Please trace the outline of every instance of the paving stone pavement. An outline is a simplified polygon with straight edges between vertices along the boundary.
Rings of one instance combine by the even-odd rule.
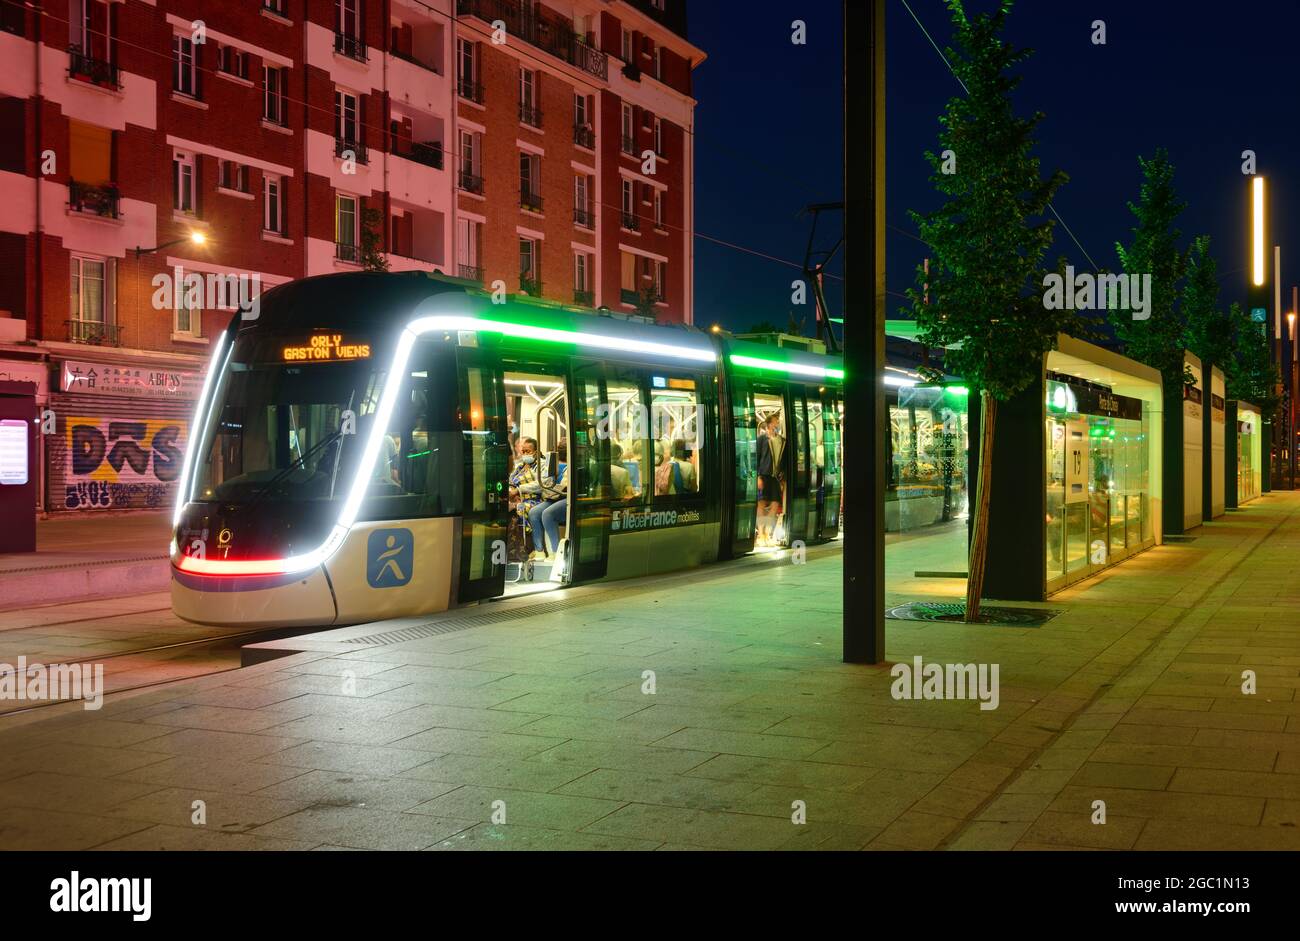
[[[660,591],[612,590],[581,606],[386,646],[368,647],[317,634],[308,651],[246,669],[111,698],[98,713],[63,707],[0,721],[0,848],[9,849],[1004,849],[1300,849],[1300,567],[1300,495],[1279,492],[1199,529],[1194,542],[1158,547],[1051,599],[1058,616],[1037,629],[888,622],[890,661],[999,664],[1000,702],[992,711],[971,700],[895,700],[889,667],[840,663],[841,554],[835,550],[810,553],[807,564],[720,566],[662,580]],[[890,545],[890,601],[956,596],[963,582],[912,576],[942,551],[915,538]],[[1254,692],[1242,691],[1246,670],[1254,671]]]

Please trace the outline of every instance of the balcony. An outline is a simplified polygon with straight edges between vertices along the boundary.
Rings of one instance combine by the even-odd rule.
[[[637,306],[640,302],[640,296],[636,290],[621,289],[620,294],[620,300],[622,304]]]
[[[523,102],[519,104],[519,120],[524,124],[537,129],[541,129],[543,115],[541,110],[535,105]]]
[[[69,342],[91,345],[108,346],[121,346],[121,329],[118,325],[105,323],[97,321],[75,320],[66,320]]]
[[[590,46],[573,31],[571,24],[556,14],[541,7],[527,8],[512,0],[457,0],[456,9],[459,16],[474,16],[490,24],[499,20],[505,22],[508,35],[519,38],[577,68],[602,80],[608,79],[608,58],[606,54]]]
[[[339,242],[336,242],[336,249],[335,256],[338,260],[357,265],[361,264],[361,249],[359,245]]]
[[[539,279],[530,277],[526,275],[521,275],[519,283],[520,285],[520,293],[535,297],[540,297],[542,290],[542,283]]]
[[[595,214],[589,205],[588,207],[575,206],[574,211],[574,221],[576,225],[588,229],[595,229]]]
[[[78,46],[69,46],[70,61],[69,68],[69,76],[101,86],[116,89],[120,87],[120,70],[116,65],[107,61],[95,58],[85,53]]]
[[[623,228],[634,232],[640,232],[640,227],[639,218],[635,213],[631,213],[624,211],[621,217],[621,223]]]
[[[393,153],[398,156],[440,170],[444,168],[444,155],[442,144],[438,142],[413,142],[403,148],[395,148]]]
[[[623,153],[632,156],[636,156],[636,146],[634,137],[624,134],[621,140],[621,148]]]
[[[574,130],[574,144],[589,150],[595,151],[595,135],[594,131],[590,126],[582,125],[575,125]]]
[[[460,264],[457,266],[458,276],[463,279],[479,283],[483,283],[483,268]]]
[[[457,92],[460,97],[468,101],[481,105],[484,103],[484,93],[483,84],[462,77],[457,80]]]
[[[483,177],[475,175],[465,171],[461,171],[458,182],[460,190],[477,195],[483,195],[484,182]]]
[[[360,38],[342,33],[335,32],[334,51],[359,62],[366,62],[368,58],[365,42]]]
[[[391,49],[390,54],[394,57],[417,66],[434,74],[441,74],[435,65],[425,61],[418,57],[413,53],[405,51],[400,51],[396,49]]]
[[[75,212],[90,214],[105,218],[119,218],[119,192],[113,184],[93,185],[70,180],[68,184],[69,190],[69,209]]]
[[[539,214],[543,213],[543,198],[538,194],[524,191],[520,193],[520,204],[521,208]]]
[[[368,148],[364,143],[343,138],[336,138],[335,156],[342,158],[350,151],[358,164],[368,164]]]
[[[594,292],[585,290],[575,289],[574,294],[574,301],[575,305],[583,307],[594,307]]]

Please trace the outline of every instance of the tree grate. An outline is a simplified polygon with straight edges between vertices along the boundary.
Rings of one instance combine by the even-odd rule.
[[[914,602],[892,607],[885,612],[888,619],[912,621],[964,624],[965,604],[957,602]],[[1038,627],[1061,612],[1055,610],[1016,608],[982,605],[977,623],[985,626]]]

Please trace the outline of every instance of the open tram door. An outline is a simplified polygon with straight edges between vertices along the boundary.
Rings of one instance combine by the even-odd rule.
[[[458,363],[458,378],[464,473],[463,486],[464,497],[459,555],[458,602],[465,603],[501,596],[505,591],[507,526],[509,513],[508,478],[511,451],[505,425],[503,372],[499,364],[475,349],[460,348]]]
[[[607,574],[608,549],[611,526],[611,464],[610,402],[603,363],[575,361],[571,366],[569,442],[571,476],[569,490],[569,520],[566,543],[566,580],[573,584],[599,580]]]

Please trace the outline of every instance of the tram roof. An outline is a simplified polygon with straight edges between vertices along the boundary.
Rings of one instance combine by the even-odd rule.
[[[494,304],[489,293],[456,279],[423,272],[356,272],[315,276],[278,285],[261,296],[258,320],[251,327],[280,330],[345,329],[394,332],[422,317],[448,315],[511,323],[526,329],[542,329],[559,335],[585,335],[679,349],[701,358],[717,354],[711,335],[691,327],[647,324],[529,299],[510,298],[503,304]],[[842,377],[842,361],[835,357],[724,336],[724,350],[735,365],[762,370],[766,364],[780,372],[809,374],[826,370],[831,378]]]

